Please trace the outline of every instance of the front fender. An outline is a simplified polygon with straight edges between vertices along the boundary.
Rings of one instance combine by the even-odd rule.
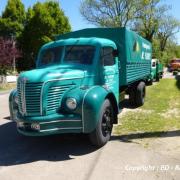
[[[93,131],[96,127],[97,124],[99,120],[100,113],[101,107],[104,101],[109,94],[111,94],[112,93],[108,90],[100,86],[94,86],[87,89],[76,88],[76,89],[71,90],[66,94],[64,96],[62,100],[62,111],[64,110],[65,113],[71,113],[75,114],[80,115],[82,119],[82,123],[83,133],[89,133]],[[76,109],[72,111],[67,109],[65,103],[67,98],[75,98],[77,101],[78,105]]]
[[[95,128],[99,120],[101,107],[105,99],[109,92],[107,90],[100,86],[96,86],[89,88],[84,94],[84,95],[82,103],[82,115],[83,131],[84,133],[88,133],[92,132]]]
[[[18,106],[14,101],[14,97],[16,96],[17,92],[17,90],[15,89],[13,90],[12,90],[9,96],[9,105],[10,119],[12,120],[16,120],[17,110],[18,110]]]

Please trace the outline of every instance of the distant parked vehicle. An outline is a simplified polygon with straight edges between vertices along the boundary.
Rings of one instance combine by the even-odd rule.
[[[176,71],[180,71],[180,59],[175,59],[171,60],[168,66],[168,68],[169,72],[173,72],[174,73]]]
[[[162,79],[163,73],[163,66],[158,59],[152,59],[151,64],[151,82],[155,81],[159,81],[160,79],[161,77]]]

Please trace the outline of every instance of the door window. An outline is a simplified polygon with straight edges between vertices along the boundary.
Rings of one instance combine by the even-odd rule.
[[[115,59],[113,55],[113,48],[111,47],[103,47],[101,51],[101,61],[104,66],[111,66],[115,64]]]

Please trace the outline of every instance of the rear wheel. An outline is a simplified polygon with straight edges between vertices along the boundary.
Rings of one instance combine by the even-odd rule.
[[[161,81],[160,80],[160,74],[157,74],[156,79],[157,82]]]
[[[153,79],[150,79],[146,84],[150,86],[151,85],[153,84]]]
[[[129,92],[129,101],[131,105],[135,105],[137,103],[135,103],[136,89],[133,87],[132,86]]]
[[[135,101],[137,106],[142,106],[144,104],[146,92],[146,88],[144,87],[146,87],[144,82],[140,82],[137,86],[136,88],[136,92]]]
[[[114,112],[110,102],[108,99],[106,99],[103,104],[101,108],[100,117],[100,118],[95,129],[92,133],[89,134],[90,140],[91,141],[93,145],[100,147],[106,144],[109,140],[111,135],[113,124],[114,116]]]

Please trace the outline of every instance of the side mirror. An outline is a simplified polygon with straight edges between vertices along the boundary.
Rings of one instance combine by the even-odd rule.
[[[117,51],[119,50],[113,50],[113,57],[118,57],[119,52]]]

